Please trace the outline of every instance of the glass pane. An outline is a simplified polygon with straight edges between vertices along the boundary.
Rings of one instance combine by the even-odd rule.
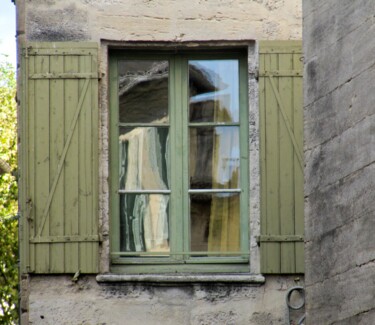
[[[119,121],[122,123],[168,123],[168,82],[169,66],[168,61],[134,60],[119,61]]]
[[[189,162],[190,188],[194,189],[239,188],[240,158],[239,127],[202,127],[198,128],[190,127],[190,162]]]
[[[119,145],[119,181],[120,189],[127,190],[165,190],[169,188],[169,129],[165,127],[138,127],[134,128],[126,127],[120,128]]]
[[[169,196],[156,194],[126,194],[120,196],[120,250],[123,252],[160,252],[165,253],[169,252],[169,207]]]
[[[238,60],[189,60],[189,92],[190,96],[189,103],[189,108],[190,122],[239,122],[239,67]]]
[[[190,215],[191,251],[204,252],[240,252],[240,194],[236,193],[219,193],[215,194],[207,193],[191,194],[190,199]]]

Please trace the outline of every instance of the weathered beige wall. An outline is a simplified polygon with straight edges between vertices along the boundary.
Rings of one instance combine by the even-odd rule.
[[[30,312],[30,321],[33,325],[40,324],[60,325],[64,324],[81,325],[177,325],[240,325],[244,324],[257,325],[286,325],[287,308],[285,302],[285,294],[287,289],[296,284],[293,277],[270,277],[265,285],[259,286],[233,285],[212,285],[192,284],[181,287],[171,286],[147,286],[136,284],[98,284],[93,277],[82,277],[77,283],[73,283],[68,276],[54,276],[46,277],[38,276],[31,279]]]
[[[49,40],[93,40],[106,39],[123,41],[136,40],[183,41],[196,40],[271,39],[302,39],[302,0],[126,0],[68,0],[64,1],[48,0],[19,1],[19,6],[25,5],[26,33],[27,39],[36,41]]]

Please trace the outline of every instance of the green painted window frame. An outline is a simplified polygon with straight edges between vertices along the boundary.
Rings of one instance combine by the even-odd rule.
[[[110,218],[111,273],[164,273],[189,272],[212,273],[244,273],[249,272],[249,181],[249,136],[248,113],[248,86],[247,49],[234,48],[223,50],[191,51],[183,50],[179,51],[137,50],[113,50],[109,52],[109,90],[110,124]],[[239,63],[239,94],[240,114],[238,123],[215,123],[215,125],[234,125],[240,127],[240,183],[241,187],[240,198],[240,237],[241,256],[211,257],[200,257],[188,256],[189,220],[188,171],[188,132],[189,126],[195,123],[188,123],[188,61],[192,59],[196,60],[203,59],[236,59]],[[119,252],[119,194],[118,137],[119,121],[118,114],[119,110],[118,91],[118,62],[122,60],[133,60],[168,60],[170,72],[169,77],[169,123],[165,125],[170,127],[170,166],[171,170],[170,199],[170,239],[171,257],[125,257],[114,252]],[[200,126],[208,126],[214,123],[205,123]]]

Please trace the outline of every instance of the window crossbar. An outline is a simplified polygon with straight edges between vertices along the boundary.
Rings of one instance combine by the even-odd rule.
[[[197,122],[193,123],[192,122],[188,123],[189,128],[190,127],[227,127],[236,126],[240,126],[240,123],[238,122],[201,122]]]
[[[188,193],[239,193],[243,190],[239,189],[192,189],[188,190]]]
[[[175,255],[181,255],[202,256],[210,256],[210,255],[214,256],[221,255],[221,256],[225,255],[232,256],[249,256],[249,252],[243,251],[230,252],[214,251],[207,252],[201,251],[200,252],[196,251],[181,251],[179,252],[167,252],[169,253],[161,252],[112,252],[111,255],[114,256],[138,256],[136,257],[143,256],[156,256],[167,257]]]
[[[169,194],[172,192],[169,190],[118,190],[118,193],[121,194]]]
[[[167,128],[170,126],[169,123],[159,123],[153,122],[151,123],[118,123],[118,126],[123,127],[163,127]]]

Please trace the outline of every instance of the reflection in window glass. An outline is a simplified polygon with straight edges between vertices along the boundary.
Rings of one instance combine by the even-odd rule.
[[[168,189],[168,163],[169,159],[168,155],[169,137],[168,128],[164,127],[140,127],[134,128],[124,127],[120,128],[119,145],[119,177],[120,189],[127,190],[164,190]]]
[[[190,122],[239,122],[239,66],[237,60],[189,60],[189,110]]]
[[[190,127],[190,159],[189,166],[190,188],[194,189],[227,188],[239,188],[240,153],[239,146],[239,127]]]
[[[126,194],[120,196],[120,250],[126,252],[158,252],[165,253],[169,252],[169,216],[168,212],[169,202],[169,195],[149,194]]]
[[[198,194],[191,194],[190,199],[190,222],[191,244],[191,251],[204,252],[240,252],[240,195],[237,193],[219,193],[215,194],[207,193],[200,193]]]
[[[168,61],[134,60],[119,61],[119,121],[122,123],[168,123],[168,82],[169,66]]]

